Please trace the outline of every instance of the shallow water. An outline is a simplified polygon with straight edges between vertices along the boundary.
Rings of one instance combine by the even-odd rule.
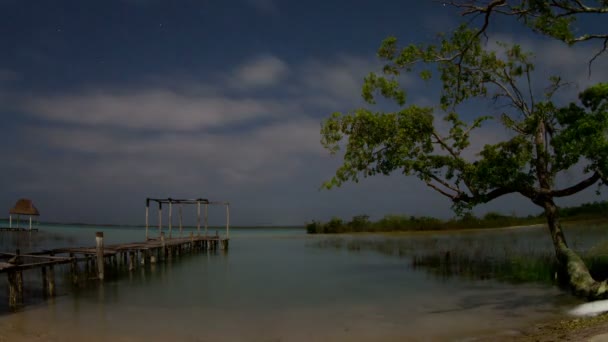
[[[548,235],[543,228],[465,233],[414,234],[389,237],[380,235],[324,236],[308,236],[303,230],[277,229],[232,229],[230,251],[184,256],[176,260],[112,277],[102,284],[92,281],[79,288],[73,288],[57,271],[59,296],[51,300],[43,300],[40,295],[38,274],[24,274],[28,300],[24,309],[10,315],[6,309],[6,292],[0,296],[0,340],[115,340],[122,341],[161,340],[295,341],[460,340],[487,335],[512,334],[537,322],[563,317],[569,309],[580,302],[551,283],[541,282],[513,282],[458,276],[440,276],[427,270],[412,267],[412,254],[421,250],[439,250],[458,245],[482,258],[492,258],[501,253],[524,255],[551,251]],[[143,240],[144,233],[142,229],[126,228],[43,226],[38,234],[3,233],[0,242],[3,250],[14,250],[17,246],[24,252],[43,248],[94,245],[95,231],[104,231],[106,244]],[[571,243],[584,250],[597,242],[604,227],[574,231]],[[383,251],[377,244],[396,244],[403,247],[396,253]],[[6,290],[6,279],[1,278],[0,285]]]

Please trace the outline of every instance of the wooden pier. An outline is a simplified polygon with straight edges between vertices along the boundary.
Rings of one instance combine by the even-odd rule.
[[[44,297],[55,297],[55,265],[70,264],[70,277],[75,285],[82,281],[81,277],[86,273],[83,269],[93,270],[94,276],[86,275],[87,280],[94,279],[100,281],[104,280],[107,268],[115,271],[122,269],[132,271],[147,264],[153,264],[172,259],[184,254],[190,254],[202,251],[228,250],[229,239],[218,235],[212,236],[199,236],[192,233],[187,237],[166,239],[163,232],[159,238],[139,242],[109,245],[104,246],[102,232],[98,232],[95,237],[96,245],[88,247],[68,247],[23,254],[18,250],[14,253],[0,253],[0,273],[6,273],[8,277],[9,309],[14,310],[23,304],[23,272],[37,270],[41,272],[42,289]]]
[[[0,231],[20,232],[38,232],[38,228],[30,228],[32,229],[27,228],[9,227],[0,227]]]
[[[74,285],[78,285],[81,281],[93,279],[97,281],[103,281],[108,271],[118,272],[124,270],[130,272],[137,268],[158,263],[178,257],[184,254],[190,254],[204,251],[227,250],[229,245],[229,202],[212,202],[206,199],[185,200],[181,199],[148,199],[146,201],[146,210],[145,241],[119,244],[104,245],[104,232],[97,232],[95,238],[95,245],[87,247],[66,247],[21,254],[19,250],[14,253],[0,253],[0,273],[6,273],[8,280],[8,304],[11,311],[19,308],[24,303],[23,272],[37,270],[41,272],[42,292],[44,297],[55,297],[55,266],[69,264],[69,278]],[[226,228],[225,235],[220,236],[216,230],[216,235],[208,235],[207,214],[207,207],[211,204],[226,206]],[[182,214],[181,206],[185,204],[197,204],[197,223],[196,232],[190,232],[188,236],[183,237]],[[158,202],[158,237],[149,239],[149,202]],[[172,237],[172,208],[174,204],[179,205],[179,237]],[[168,236],[165,236],[162,224],[162,204],[169,204],[169,213]],[[201,234],[201,205],[204,205],[204,234]]]

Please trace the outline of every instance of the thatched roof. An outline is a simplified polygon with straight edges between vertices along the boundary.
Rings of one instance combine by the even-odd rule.
[[[14,207],[9,211],[10,214],[21,215],[29,215],[38,216],[40,215],[38,210],[33,204],[31,200],[27,199],[21,199],[19,200],[18,200]]]

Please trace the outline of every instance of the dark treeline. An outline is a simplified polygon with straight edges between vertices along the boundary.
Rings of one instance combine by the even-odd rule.
[[[460,217],[446,220],[430,217],[425,217],[394,215],[388,215],[377,221],[370,221],[368,215],[362,215],[354,216],[349,222],[338,218],[333,218],[327,222],[313,221],[306,224],[306,229],[309,234],[330,234],[356,232],[382,232],[405,231],[420,231],[439,230],[493,228],[523,225],[540,224],[545,222],[544,213],[522,217],[491,212],[481,217],[477,217],[471,213],[467,213]],[[560,215],[564,220],[589,219],[608,217],[608,201],[586,203],[579,206],[561,208]]]

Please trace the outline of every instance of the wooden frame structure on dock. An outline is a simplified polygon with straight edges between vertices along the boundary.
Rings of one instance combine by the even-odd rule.
[[[201,205],[204,205],[204,212],[203,216],[204,220],[204,237],[208,236],[208,205],[224,205],[226,209],[226,223],[225,227],[226,231],[226,239],[229,239],[230,203],[221,201],[211,201],[207,199],[200,198],[196,199],[180,199],[168,198],[164,199],[154,198],[146,198],[145,220],[146,230],[146,240],[149,240],[149,228],[150,202],[156,202],[158,205],[158,228],[159,238],[162,234],[162,208],[163,204],[168,204],[169,208],[169,220],[168,224],[169,232],[169,238],[172,238],[173,210],[173,204],[179,204],[179,226],[180,238],[182,235],[183,224],[182,209],[183,205],[197,205],[197,236],[201,236],[200,227],[201,229]]]

